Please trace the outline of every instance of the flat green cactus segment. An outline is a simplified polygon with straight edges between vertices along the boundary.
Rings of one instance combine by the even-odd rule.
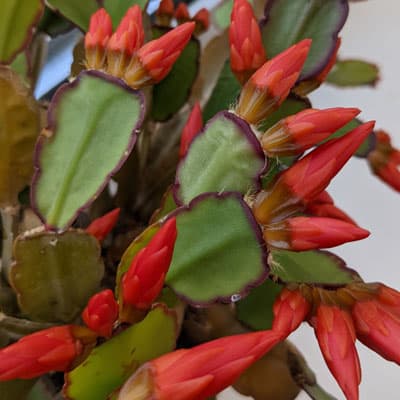
[[[0,3],[0,63],[9,63],[13,60],[17,53],[27,46],[30,41],[32,35],[32,31],[36,23],[39,19],[43,11],[44,5],[42,0],[2,0]]]
[[[93,13],[96,12],[99,6],[96,0],[45,0],[51,8],[58,12],[77,26],[84,31],[88,30],[90,18]]]
[[[379,70],[377,65],[361,60],[349,59],[351,60],[341,60],[337,61],[331,72],[329,74],[326,81],[337,86],[344,87],[363,86],[365,85],[374,86],[379,79]]]
[[[187,101],[198,72],[199,67],[200,47],[200,42],[193,36],[184,49],[167,76],[160,82],[153,87],[153,100],[151,112],[151,117],[157,121],[164,121],[168,119],[178,112]],[[154,39],[159,37],[168,32],[168,29],[158,27],[152,29]]]
[[[250,292],[248,296],[238,302],[236,307],[238,319],[251,329],[258,330],[262,330],[271,329],[273,318],[273,305],[276,298],[282,290],[283,286],[268,279]]]
[[[272,58],[294,44],[306,38],[312,39],[312,46],[301,74],[300,79],[308,79],[316,75],[321,71],[328,61],[335,47],[337,36],[346,20],[348,13],[348,3],[344,0],[272,0],[267,4],[266,9],[265,22],[262,29],[263,41],[267,52],[268,58]]]
[[[8,67],[0,66],[0,207],[4,207],[17,204],[18,200],[18,193],[28,185],[32,175],[33,169],[32,153],[33,153],[36,141],[40,131],[40,122],[39,107],[27,88],[15,72]]]
[[[110,15],[113,22],[114,29],[116,29],[118,25],[122,18],[125,14],[128,9],[133,6],[136,5],[140,6],[141,9],[144,10],[148,2],[147,0],[103,0],[103,6],[107,11]]]
[[[196,136],[190,146],[187,154],[178,167],[175,186],[175,198],[184,204],[188,204],[195,197],[206,192],[213,192],[236,191],[244,194],[250,189],[258,187],[259,183],[259,178],[265,166],[265,158],[257,139],[246,122],[230,113],[224,111],[208,122],[203,132]]]
[[[238,194],[231,193],[222,195],[212,194],[204,195],[197,198],[188,207],[177,214],[177,229],[178,233],[171,264],[167,277],[166,282],[177,294],[193,304],[208,304],[219,300],[230,301],[244,295],[267,275],[266,256],[266,250],[262,242],[261,233],[247,206]]]
[[[347,268],[343,260],[332,253],[325,251],[313,251],[295,252],[283,250],[276,250],[271,253],[272,255],[270,264],[271,268],[271,273],[285,282],[312,283],[331,285],[343,285],[352,282],[356,277],[355,272]]]
[[[72,84],[65,85],[55,96],[49,111],[49,128],[41,135],[36,148],[36,173],[33,180],[33,193],[34,207],[43,221],[49,226],[62,229],[70,225],[82,207],[87,207],[97,196],[105,186],[113,174],[121,167],[133,148],[143,116],[143,104],[140,92],[134,91],[118,80],[97,72],[82,72]]]
[[[60,234],[49,232],[43,232],[20,236],[16,239],[14,247],[14,256],[15,262],[11,270],[11,282],[17,294],[18,300],[22,313],[33,320],[51,322],[71,322],[81,312],[91,295],[98,291],[104,272],[104,266],[100,256],[100,246],[96,239],[83,231],[71,230]]]
[[[93,350],[84,362],[65,376],[65,382],[64,393],[69,400],[106,400],[111,393],[122,385],[125,381],[140,365],[149,360],[153,359],[173,350],[175,346],[176,334],[176,321],[173,313],[167,311],[165,307],[159,305],[152,310],[143,321],[130,327]]]

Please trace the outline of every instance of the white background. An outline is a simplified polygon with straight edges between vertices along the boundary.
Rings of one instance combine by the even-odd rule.
[[[378,128],[383,128],[391,134],[396,145],[400,148],[400,0],[370,0],[351,4],[350,14],[342,33],[342,43],[340,54],[341,58],[361,58],[378,63],[381,70],[381,79],[376,89],[370,88],[340,90],[326,85],[311,96],[314,107],[319,108],[338,106],[355,106],[362,109],[361,119],[365,120],[376,119]],[[357,269],[366,281],[382,281],[400,290],[400,242],[399,238],[400,216],[400,194],[395,192],[370,174],[365,160],[354,159],[349,163],[331,185],[329,190],[338,205],[349,213],[360,225],[373,233],[369,238],[360,242],[348,244],[333,250],[347,261],[348,265]],[[362,368],[362,383],[360,389],[360,399],[365,400],[396,400],[400,399],[400,367],[386,361],[372,351],[358,343],[358,347]],[[309,363],[317,374],[320,384],[338,399],[344,399],[343,395],[324,363],[312,330],[305,324],[290,337],[304,353]],[[225,400],[245,399],[228,390],[218,397]],[[299,399],[307,399],[306,394],[300,394]]]

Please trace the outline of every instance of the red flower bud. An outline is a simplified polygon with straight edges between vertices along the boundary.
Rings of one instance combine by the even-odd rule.
[[[116,31],[109,40],[107,47],[107,71],[114,76],[122,77],[129,62],[134,53],[143,45],[144,37],[144,32],[142,22],[142,11],[138,5],[134,5],[133,7],[129,8],[125,15],[122,19]]]
[[[161,1],[158,8],[156,12],[157,23],[162,25],[169,26],[171,20],[174,15],[174,10],[175,8],[173,0],[161,0]]]
[[[247,0],[235,0],[231,16],[231,24],[229,29],[230,47],[230,53],[231,69],[239,81],[244,84],[253,73],[264,64],[266,60],[266,56],[259,27],[252,8]]]
[[[172,218],[165,223],[146,247],[139,252],[133,260],[128,270],[122,278],[122,295],[123,303],[134,307],[138,309],[148,309],[157,297],[163,286],[165,277],[169,268],[172,257],[177,234],[176,227],[176,219]]]
[[[195,22],[189,22],[179,26],[160,37],[145,44],[135,55],[125,72],[124,78],[129,85],[134,88],[138,88],[161,81],[170,71],[173,65],[189,41],[195,27]]]
[[[120,391],[119,400],[126,400],[130,399],[145,400],[152,398],[160,400],[204,400],[218,393],[235,381],[244,370],[270,350],[276,344],[281,340],[280,336],[272,331],[260,331],[217,339],[189,349],[181,349],[160,357],[145,364],[127,381]]]
[[[281,334],[284,339],[291,333],[296,330],[305,319],[310,311],[311,307],[308,301],[303,296],[299,290],[291,290],[287,288],[284,288],[275,301],[273,307],[274,319],[272,329],[274,331]]]
[[[195,136],[199,133],[203,126],[202,114],[199,102],[197,102],[194,106],[185,125],[182,132],[181,139],[179,154],[180,158],[181,158],[186,154],[189,147],[191,143]]]
[[[331,180],[345,164],[358,148],[368,135],[373,128],[375,122],[368,122],[356,128],[349,133],[339,138],[328,141],[304,157],[289,168],[281,173],[269,190],[260,192],[256,198],[253,207],[254,214],[258,222],[265,225],[284,219],[293,214],[304,210],[306,206],[328,186]]]
[[[253,74],[242,89],[236,109],[236,113],[248,122],[252,124],[256,124],[260,122],[268,116],[272,112],[285,100],[300,74],[302,68],[306,60],[311,44],[311,39],[305,39],[268,61]]]
[[[118,305],[114,297],[113,293],[109,288],[92,296],[89,301],[82,314],[82,319],[89,328],[101,336],[110,337],[112,333],[113,324],[118,319]]]
[[[104,65],[106,46],[112,34],[112,22],[110,17],[104,8],[101,8],[92,15],[90,21],[89,29],[85,36],[85,43],[86,63],[88,68],[95,69],[102,69]]]
[[[179,3],[175,11],[175,18],[177,19],[178,23],[178,24],[182,24],[186,22],[190,21],[190,15],[186,3],[180,2],[182,3]]]
[[[328,367],[342,389],[345,395],[348,400],[356,400],[359,398],[358,389],[361,379],[361,372],[359,360],[355,344],[356,337],[353,322],[348,312],[343,310],[336,306],[329,306],[321,304],[317,310],[316,317],[313,324],[320,348]]]
[[[357,336],[360,341],[383,357],[400,365],[400,314],[398,304],[393,311],[390,305],[388,307],[384,294],[383,298],[379,297],[368,301],[360,301],[355,304],[352,311],[353,318],[357,333]]]
[[[333,108],[324,110],[308,109],[286,118],[280,121],[264,133],[261,139],[261,143],[264,150],[270,157],[279,156],[295,155],[301,153],[324,140],[353,119],[357,115],[359,114],[360,110],[356,108]]]
[[[268,225],[263,228],[263,235],[266,242],[272,247],[286,249],[294,251],[303,251],[315,249],[332,247],[352,241],[360,240],[369,236],[369,232],[350,223],[335,219],[330,218],[308,217],[294,217],[283,221]]]
[[[316,203],[312,202],[307,205],[305,211],[306,213],[316,217],[321,217],[332,218],[344,221],[354,225],[357,225],[353,219],[342,210],[333,204],[323,203]]]
[[[97,238],[100,242],[104,240],[114,227],[117,222],[121,209],[117,208],[102,216],[96,219],[86,228],[86,232]]]
[[[377,143],[375,149],[369,153],[368,158],[370,167],[373,173],[395,190],[400,192],[400,151],[394,148],[391,143],[390,136],[383,131],[376,132]]]
[[[26,336],[17,342],[0,350],[0,381],[6,381],[16,379],[28,379],[39,376],[51,371],[66,371],[70,369],[75,359],[82,354],[85,342],[96,340],[91,332],[85,328],[68,325],[49,328]]]
[[[196,27],[195,30],[196,34],[199,34],[205,31],[209,28],[210,22],[210,15],[209,11],[205,8],[202,8],[193,16],[192,20],[196,23]]]

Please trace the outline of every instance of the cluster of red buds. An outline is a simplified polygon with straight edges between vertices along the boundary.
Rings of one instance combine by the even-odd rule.
[[[95,344],[98,336],[111,337],[115,326],[119,322],[124,322],[124,314],[127,308],[145,310],[150,309],[160,292],[164,284],[164,279],[169,267],[177,234],[175,218],[171,218],[162,226],[149,243],[133,260],[122,281],[122,297],[119,305],[115,299],[113,292],[107,289],[93,295],[82,313],[82,318],[87,327],[72,325],[59,326],[43,330],[24,337],[17,342],[0,350],[0,382],[15,379],[27,379],[41,375],[51,371],[68,371],[80,363]],[[112,227],[119,210],[114,210],[93,222],[88,229],[103,238]]]
[[[190,39],[195,27],[195,22],[187,22],[168,32],[159,38],[144,44],[144,32],[142,22],[142,10],[136,5],[128,9],[114,33],[112,33],[112,20],[104,8],[100,9],[91,17],[89,29],[85,37],[86,66],[90,69],[103,70],[112,75],[125,80],[128,85],[135,89],[159,82],[167,75]]]
[[[400,365],[400,293],[393,289],[379,283],[371,283],[355,282],[343,287],[335,289],[325,289],[303,284],[289,286],[284,289],[276,300],[273,308],[274,318],[272,330],[281,334],[282,340],[299,327],[303,321],[308,321],[314,329],[321,351],[328,366],[348,400],[355,400],[359,399],[358,388],[361,378],[361,368],[355,344],[356,338],[386,359]]]
[[[156,12],[156,21],[159,25],[166,26],[170,26],[172,19],[175,18],[178,24],[182,24],[191,21],[196,24],[195,33],[198,34],[202,33],[209,28],[210,21],[210,17],[209,12],[206,8],[202,8],[198,11],[191,17],[188,9],[187,4],[182,2],[178,4],[176,9],[173,0],[161,0],[159,7]]]

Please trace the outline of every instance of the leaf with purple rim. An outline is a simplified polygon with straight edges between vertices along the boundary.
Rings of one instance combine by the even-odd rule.
[[[56,322],[71,322],[80,313],[90,297],[99,289],[104,272],[104,266],[100,254],[100,245],[94,237],[81,230],[70,230],[60,234],[52,232],[43,232],[20,235],[16,240],[14,246],[14,256],[15,262],[12,266],[10,276],[11,283],[17,294],[18,300],[22,313],[37,321]]]
[[[221,112],[208,122],[201,133],[196,136],[192,142],[186,155],[182,160],[177,170],[174,191],[175,198],[179,204],[187,204],[194,198],[202,193],[211,192],[236,191],[244,194],[250,189],[258,188],[260,183],[260,176],[264,171],[266,161],[259,142],[248,124],[240,118],[229,112]]]
[[[39,20],[44,8],[44,4],[42,0],[2,0],[0,3],[0,63],[10,63],[19,52],[28,45],[32,36],[32,32],[36,24]]]
[[[347,267],[344,261],[334,254],[327,251],[313,251],[295,252],[283,250],[274,250],[271,252],[270,263],[271,273],[282,281],[287,283],[290,282],[323,284],[331,286],[338,285],[343,285],[351,282],[358,278],[355,271]]]
[[[81,73],[73,83],[65,85],[54,96],[48,115],[48,127],[39,138],[36,148],[35,169],[32,185],[32,198],[34,208],[43,221],[50,227],[64,228],[71,224],[81,208],[86,207],[93,202],[106,185],[112,176],[123,164],[132,150],[143,119],[144,109],[142,94],[131,89],[121,81],[99,72],[91,71]]]
[[[76,368],[65,375],[64,395],[71,400],[106,400],[111,393],[123,384],[126,379],[142,364],[147,361],[153,359],[173,350],[175,346],[176,336],[176,321],[174,313],[158,304],[141,322],[131,326],[96,348],[91,352],[86,360]]]
[[[46,2],[51,8],[59,13],[69,20],[74,24],[84,31],[87,31],[91,15],[98,9],[99,5],[97,0],[84,0],[86,1],[78,0],[46,0]]]
[[[208,193],[194,199],[187,207],[183,207],[176,212],[177,229],[178,233],[171,265],[165,282],[180,296],[190,303],[197,305],[209,304],[219,300],[228,302],[244,295],[266,277],[268,270],[266,261],[267,253],[260,229],[247,205],[238,193],[226,193],[221,195]]]
[[[309,79],[318,74],[325,66],[329,60],[334,50],[338,34],[345,22],[348,14],[348,4],[347,0],[272,0],[267,3],[265,13],[265,17],[262,23],[262,33],[264,45],[267,52],[268,58],[272,58],[294,44],[305,38],[311,38],[313,41],[309,54],[301,75],[300,80]]]

